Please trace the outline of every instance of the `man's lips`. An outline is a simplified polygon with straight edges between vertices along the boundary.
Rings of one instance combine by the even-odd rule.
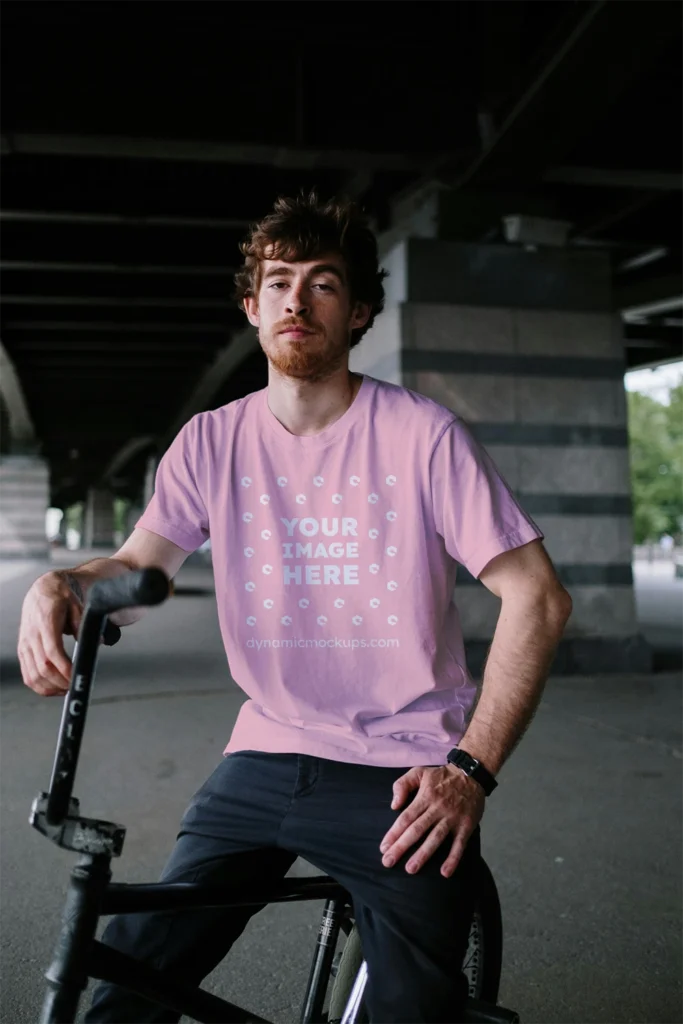
[[[291,335],[297,337],[301,337],[309,335],[314,333],[313,331],[305,328],[290,327],[283,330],[278,333],[282,334]]]

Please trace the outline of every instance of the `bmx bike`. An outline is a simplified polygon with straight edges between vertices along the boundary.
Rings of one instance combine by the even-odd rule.
[[[29,824],[60,847],[81,855],[72,871],[53,960],[46,972],[47,987],[40,1024],[72,1024],[89,977],[114,983],[199,1022],[218,1024],[272,1024],[262,1017],[199,988],[179,983],[176,977],[99,942],[95,936],[100,915],[239,906],[325,900],[299,1023],[304,1024],[363,1024],[369,1020],[363,997],[367,979],[367,968],[353,914],[353,896],[328,875],[223,885],[192,883],[123,884],[111,882],[111,859],[121,855],[125,834],[123,825],[82,816],[72,791],[101,638],[109,647],[120,638],[120,630],[108,621],[108,614],[126,607],[160,605],[169,594],[169,580],[160,569],[147,569],[94,584],[89,593],[73,658],[72,675],[63,710],[49,790],[36,796],[32,806]],[[476,904],[470,930],[468,950],[463,964],[453,966],[467,975],[469,988],[465,1022],[519,1022],[517,1013],[496,1005],[502,960],[502,925],[499,901],[494,879],[482,858],[479,865]],[[342,950],[336,951],[341,932],[347,937]],[[330,980],[334,979],[327,1007],[324,1011]]]

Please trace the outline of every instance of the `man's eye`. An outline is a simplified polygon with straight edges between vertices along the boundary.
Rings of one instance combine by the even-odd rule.
[[[333,290],[332,286],[322,283],[320,283],[315,286],[323,290],[328,290],[332,291]]]
[[[285,286],[285,282],[281,281],[277,282],[275,282],[271,283],[270,288],[278,289]]]

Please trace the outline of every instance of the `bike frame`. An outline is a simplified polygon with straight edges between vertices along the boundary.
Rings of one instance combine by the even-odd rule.
[[[119,913],[225,907],[326,899],[299,1024],[321,1024],[325,1020],[322,1009],[340,929],[350,932],[351,896],[329,876],[219,886],[183,883],[125,884],[111,882],[111,859],[121,854],[126,829],[114,823],[82,817],[72,792],[101,639],[110,646],[120,638],[120,630],[108,622],[107,615],[120,608],[161,603],[168,595],[171,584],[161,569],[148,569],[97,583],[91,588],[73,658],[70,691],[66,694],[49,789],[35,798],[29,823],[61,847],[82,854],[72,872],[53,961],[46,973],[48,987],[40,1024],[59,1024],[74,1021],[80,996],[90,978],[115,983],[200,1022],[227,1022],[231,1024],[269,1023],[249,1011],[198,988],[182,985],[168,972],[159,971],[94,939],[100,917]],[[358,999],[355,1013],[344,1016],[344,1024],[354,1024],[359,1007]]]
[[[299,1022],[303,1024],[322,1024],[326,1019],[323,1010],[335,950],[341,929],[347,934],[351,929],[351,898],[341,885],[327,876],[242,883],[238,886],[189,883],[124,884],[111,882],[110,859],[107,855],[88,855],[81,858],[72,872],[63,915],[62,925],[53,960],[46,974],[48,990],[40,1020],[41,1024],[63,1024],[74,1020],[81,994],[90,978],[114,983],[197,1021],[221,1024],[273,1024],[248,1010],[198,988],[179,984],[174,975],[151,967],[94,939],[99,916],[123,913],[229,907],[326,899]],[[343,1015],[345,1024],[354,1024],[357,1013]]]
[[[80,998],[90,977],[115,984],[205,1024],[273,1024],[249,1011],[198,988],[179,983],[171,972],[160,971],[95,939],[99,917],[115,914],[228,907],[325,899],[325,903],[299,1024],[325,1024],[323,1007],[340,929],[348,936],[353,926],[353,897],[335,880],[326,875],[278,880],[264,879],[232,886],[183,883],[124,884],[111,882],[111,859],[121,854],[126,831],[121,824],[83,817],[72,791],[101,638],[109,645],[118,641],[120,630],[106,621],[109,614],[123,607],[159,604],[169,595],[169,580],[159,569],[146,569],[92,585],[74,653],[70,686],[65,701],[49,790],[34,798],[29,824],[62,848],[81,854],[70,878],[59,936],[51,965],[46,973],[48,988],[39,1024],[71,1024],[75,1018]],[[515,1012],[469,999],[467,1005],[467,1022],[518,1022]],[[362,962],[340,1024],[356,1024],[367,979],[367,964]]]

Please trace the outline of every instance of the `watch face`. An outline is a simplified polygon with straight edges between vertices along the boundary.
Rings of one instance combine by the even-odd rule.
[[[452,759],[453,763],[460,767],[470,775],[477,767],[479,762],[464,751],[457,750]]]
[[[478,759],[474,758],[465,751],[455,748],[447,756],[448,760],[459,768],[466,774],[475,778],[484,789],[487,795],[496,787],[497,783],[490,774],[487,769],[483,767]]]

